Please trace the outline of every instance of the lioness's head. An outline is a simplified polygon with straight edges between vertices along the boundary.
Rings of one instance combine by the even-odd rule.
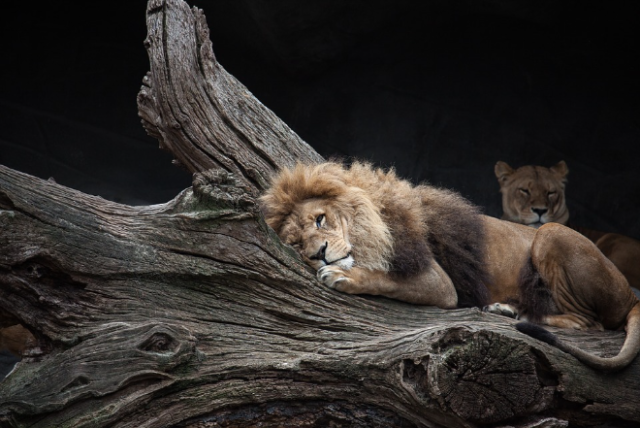
[[[359,168],[345,169],[342,165],[335,163],[325,163],[317,165],[298,165],[294,168],[283,168],[273,179],[270,187],[261,198],[261,203],[267,224],[275,230],[283,242],[292,246],[299,252],[307,263],[316,269],[329,264],[335,264],[348,271],[354,264],[365,268],[388,271],[390,266],[389,262],[392,250],[392,238],[388,228],[381,218],[379,209],[368,196],[366,191],[352,183],[352,173]]]
[[[500,192],[502,193],[503,219],[535,227],[539,227],[543,224],[551,222],[566,224],[569,217],[569,213],[565,199],[565,189],[566,177],[569,171],[565,162],[561,161],[557,164],[549,168],[540,166],[527,165],[514,170],[506,162],[498,161],[495,166],[494,171],[500,185]]]

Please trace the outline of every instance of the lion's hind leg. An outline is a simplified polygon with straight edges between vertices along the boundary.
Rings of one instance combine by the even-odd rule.
[[[518,297],[508,298],[506,302],[498,302],[484,307],[483,311],[522,320],[540,323],[544,323],[548,316],[556,311],[552,296],[551,291],[534,266],[530,258],[527,263],[520,269],[518,280]]]
[[[556,315],[547,315],[536,319],[537,323],[555,327],[576,329],[577,330],[589,329],[603,331],[602,324],[576,314],[558,314]],[[523,324],[531,324],[530,319],[525,312],[519,312],[518,307],[507,303],[494,303],[484,307],[482,311],[494,314],[505,316],[523,321]]]
[[[551,326],[563,328],[569,328],[579,330],[597,330],[601,331],[604,330],[602,324],[592,319],[573,313],[566,314],[549,315],[540,320],[540,323]]]
[[[618,329],[625,325],[627,315],[638,301],[621,272],[605,257],[591,241],[578,233],[562,225],[550,223],[543,226],[536,233],[531,250],[531,265],[539,277],[538,292],[547,292],[554,305],[547,313],[543,313],[538,322],[559,327],[586,329]]]
[[[574,231],[558,224],[546,224],[537,231],[531,249],[531,266],[539,275],[541,289],[546,286],[555,305],[555,310],[540,319],[540,323],[558,327],[578,329],[617,329],[625,327],[627,331],[627,336],[619,354],[609,358],[603,358],[589,353],[571,344],[560,341],[556,336],[539,326],[529,323],[520,323],[515,326],[521,332],[552,345],[574,356],[591,367],[602,370],[613,371],[621,369],[631,363],[640,350],[640,303],[623,275],[600,251],[591,241]]]

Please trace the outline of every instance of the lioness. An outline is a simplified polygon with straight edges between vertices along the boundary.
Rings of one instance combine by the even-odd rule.
[[[612,329],[627,328],[627,337],[620,353],[612,358],[597,357],[574,347],[567,347],[545,331],[529,323],[518,324],[520,330],[560,347],[594,368],[616,371],[632,362],[640,348],[640,304],[624,277],[593,243],[575,231],[556,223],[550,223],[535,229],[483,215],[470,203],[454,192],[426,185],[415,186],[397,177],[393,170],[385,171],[357,162],[347,167],[335,162],[284,168],[273,179],[270,188],[260,197],[266,221],[286,243],[298,250],[304,260],[317,271],[317,277],[326,286],[346,293],[380,295],[408,302],[448,308],[475,305],[481,307],[490,302],[511,302],[523,318],[548,325],[580,329]]]
[[[513,222],[535,227],[551,222],[556,222],[567,226],[581,233],[594,242],[604,255],[611,260],[627,279],[630,285],[636,289],[640,289],[640,241],[617,233],[607,233],[576,226],[570,222],[565,197],[565,184],[569,170],[564,160],[551,167],[527,165],[516,169],[511,168],[506,162],[498,161],[494,169],[502,192],[503,219]]]
[[[0,329],[0,351],[5,350],[18,357],[22,357],[25,351],[26,350],[35,346],[36,341],[33,335],[24,327],[18,324]]]

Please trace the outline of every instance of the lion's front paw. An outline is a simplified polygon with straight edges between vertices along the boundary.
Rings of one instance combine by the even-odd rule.
[[[337,266],[331,265],[327,265],[320,268],[317,273],[317,278],[324,284],[330,288],[349,293],[353,293],[352,289],[354,284],[353,280],[349,277],[347,271]]]
[[[325,265],[319,269],[317,273],[317,277],[322,283],[326,285],[330,288],[336,288],[341,282],[350,281],[345,271],[341,268],[337,266],[329,265]]]
[[[506,316],[513,318],[518,319],[518,312],[517,308],[513,306],[508,304],[494,303],[495,304],[488,305],[483,308],[483,311],[495,314]]]

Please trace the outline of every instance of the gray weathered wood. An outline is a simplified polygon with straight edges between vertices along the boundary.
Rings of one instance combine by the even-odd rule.
[[[194,175],[194,184],[168,203],[140,208],[120,205],[0,166],[0,313],[27,326],[38,338],[40,349],[32,351],[0,385],[0,425],[23,427],[165,427],[262,426],[459,427],[477,426],[562,427],[569,421],[575,425],[631,426],[640,423],[640,362],[612,375],[590,370],[565,353],[516,332],[512,320],[472,309],[448,311],[373,298],[344,295],[322,287],[312,273],[266,226],[254,201],[272,171],[297,160],[318,162],[321,158],[214,60],[203,13],[179,0],[149,1],[147,46],[152,66],[138,97],[143,126]],[[596,353],[612,354],[618,351],[625,333],[557,331],[560,336]]]
[[[146,77],[138,98],[139,112],[148,133],[158,138],[161,148],[170,151],[191,173],[219,167],[234,174],[242,184],[258,190],[264,189],[267,184],[268,175],[284,165],[292,166],[296,161],[309,162],[321,161],[322,157],[306,144],[285,124],[250,93],[247,88],[226,72],[215,59],[204,14],[196,8],[190,10],[183,4],[153,0],[148,3],[147,23],[148,35],[144,42],[151,62],[151,70]]]

